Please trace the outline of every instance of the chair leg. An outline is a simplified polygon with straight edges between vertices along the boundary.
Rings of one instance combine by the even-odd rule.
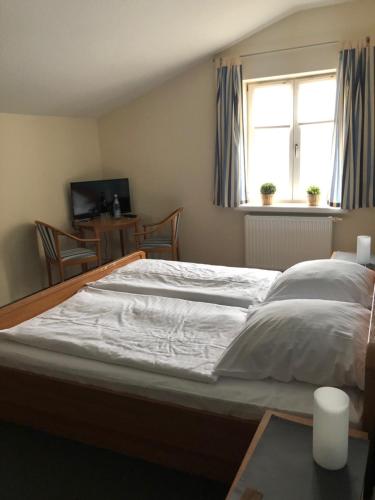
[[[85,263],[81,265],[82,272],[84,273],[88,271],[88,267],[86,263]]]
[[[177,247],[173,246],[172,249],[172,256],[174,261],[179,260],[178,258],[178,254]]]
[[[177,247],[177,260],[180,261],[180,249],[178,244]]]
[[[51,287],[53,285],[52,278],[51,264],[49,260],[46,260],[46,264],[48,279],[49,287]]]

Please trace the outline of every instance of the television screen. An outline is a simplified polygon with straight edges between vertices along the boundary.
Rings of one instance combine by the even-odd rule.
[[[130,196],[129,189],[129,182],[127,178],[123,179],[117,179],[77,182],[71,183],[71,195],[73,219],[93,218],[97,216],[107,207],[110,212],[112,209],[114,195],[117,194],[120,204],[122,214],[131,212]]]

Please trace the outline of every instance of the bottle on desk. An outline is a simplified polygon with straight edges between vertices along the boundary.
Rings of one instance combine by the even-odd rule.
[[[121,217],[121,210],[120,203],[118,199],[118,195],[116,194],[114,194],[113,207],[113,216],[116,220],[117,219]]]

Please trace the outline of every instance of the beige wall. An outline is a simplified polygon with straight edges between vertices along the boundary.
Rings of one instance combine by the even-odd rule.
[[[185,206],[182,230],[182,258],[186,260],[235,265],[243,265],[243,214],[231,209],[219,209],[212,205],[215,124],[215,87],[213,67],[211,61],[207,61],[124,107],[102,117],[99,121],[99,133],[105,174],[130,176],[133,190],[134,210],[148,218],[157,219],[179,205]],[[373,0],[358,0],[347,4],[301,12],[283,20],[231,48],[226,53],[239,54],[326,41],[355,39],[374,34],[375,4]],[[286,74],[336,67],[337,46],[326,46],[318,48],[293,51],[244,59],[245,78]],[[345,250],[355,249],[355,236],[360,233],[371,234],[375,240],[375,211],[371,209],[362,209],[344,216],[343,221],[336,224],[334,234],[334,248]]]
[[[72,180],[102,177],[102,173],[96,121],[91,119],[78,119],[0,114],[0,299],[0,305],[31,293],[45,285],[45,271],[39,255],[36,235],[33,223],[34,219],[40,219],[62,228],[69,228],[69,208],[68,183]]]

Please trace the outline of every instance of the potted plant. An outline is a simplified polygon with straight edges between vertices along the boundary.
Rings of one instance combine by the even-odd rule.
[[[317,185],[312,185],[307,188],[307,190],[308,202],[309,206],[318,206],[320,201],[320,189]]]
[[[273,197],[276,191],[276,186],[272,183],[265,183],[260,186],[260,191],[262,198],[262,204],[265,205],[272,205]]]

